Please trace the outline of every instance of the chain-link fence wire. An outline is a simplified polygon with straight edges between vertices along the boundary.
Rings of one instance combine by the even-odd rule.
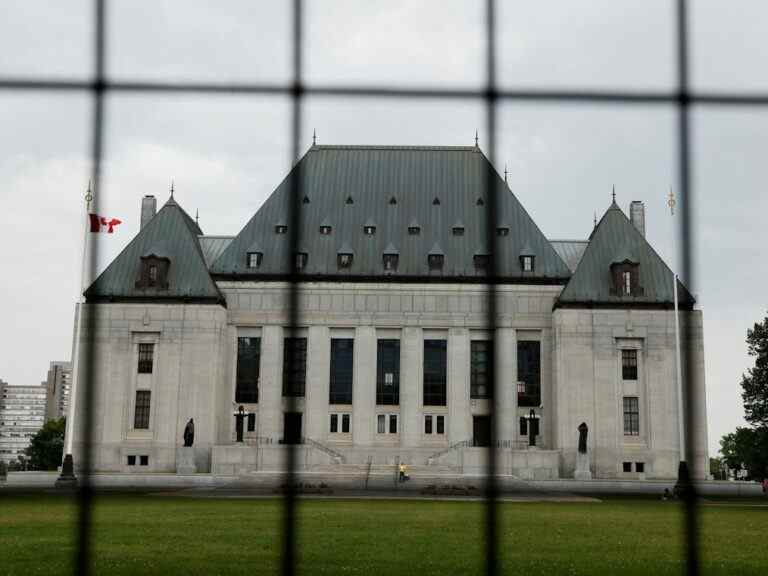
[[[496,108],[498,102],[522,101],[563,105],[584,104],[674,106],[677,114],[678,187],[681,201],[680,253],[682,263],[680,270],[681,279],[690,289],[694,278],[694,255],[693,217],[696,199],[693,193],[691,161],[690,116],[692,106],[768,107],[768,93],[692,92],[689,88],[689,17],[687,0],[675,0],[672,17],[676,24],[677,87],[670,91],[627,90],[535,89],[499,89],[496,84],[496,41],[495,0],[485,0],[486,82],[480,89],[305,84],[303,74],[303,0],[293,0],[290,42],[293,56],[291,81],[285,84],[261,82],[250,83],[180,82],[129,80],[112,81],[107,78],[105,66],[108,43],[106,23],[108,0],[94,0],[93,75],[90,80],[0,77],[0,92],[62,92],[90,94],[92,101],[90,128],[90,170],[94,193],[92,212],[99,213],[105,118],[104,99],[110,93],[179,93],[211,96],[242,95],[282,95],[291,99],[291,160],[298,158],[303,102],[306,96],[358,98],[378,98],[396,100],[431,99],[480,102],[484,103],[489,159],[493,164],[496,159]],[[79,465],[78,522],[75,571],[83,576],[89,574],[92,566],[91,527],[93,490],[89,474],[92,464],[94,420],[95,316],[85,305],[81,312],[84,334],[81,375],[78,385],[83,387],[82,405],[78,409],[83,441]],[[283,506],[282,574],[294,574],[296,566],[296,498],[295,489],[296,447],[287,443]],[[298,297],[301,278],[293,255],[300,244],[302,231],[298,210],[302,181],[299,169],[292,171],[290,186],[292,201],[289,210],[290,276],[289,307],[287,333],[291,335],[301,323]],[[498,573],[496,455],[494,448],[499,419],[492,417],[492,440],[487,451],[485,538],[486,574]],[[681,465],[679,480],[685,504],[683,532],[685,536],[684,560],[687,574],[699,574],[698,528],[696,496],[689,469]],[[496,188],[492,185],[493,173],[488,170],[482,183],[488,203],[486,230],[490,252],[487,289],[487,327],[495,342],[497,262],[493,217],[497,203]],[[683,404],[685,439],[685,462],[693,464],[695,457],[695,430],[700,429],[699,414],[695,409],[700,399],[693,370],[685,370]],[[683,332],[685,366],[693,366],[693,347],[689,344],[696,336],[694,323],[685,320]],[[88,256],[86,277],[94,278],[100,245],[94,242]],[[490,369],[491,394],[495,404],[499,395],[495,393],[498,355],[494,354]],[[296,399],[288,396],[288,410],[296,411]],[[499,408],[494,406],[490,416]]]

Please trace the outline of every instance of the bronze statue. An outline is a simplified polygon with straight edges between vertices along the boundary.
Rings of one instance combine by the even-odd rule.
[[[183,435],[184,445],[186,447],[190,447],[193,445],[194,437],[194,425],[193,420],[191,417],[189,421],[186,425]]]
[[[578,450],[581,453],[587,453],[587,445],[588,427],[586,423],[582,422],[577,429],[579,433]]]

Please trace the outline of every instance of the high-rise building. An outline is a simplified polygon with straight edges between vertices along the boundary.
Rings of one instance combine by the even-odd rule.
[[[47,394],[45,385],[30,386],[12,386],[0,380],[0,459],[8,463],[15,462],[29,445],[31,439],[42,426],[46,418]]]
[[[45,384],[47,391],[47,397],[46,420],[62,418],[66,416],[68,410],[72,378],[72,367],[71,362],[61,361],[51,361]]]

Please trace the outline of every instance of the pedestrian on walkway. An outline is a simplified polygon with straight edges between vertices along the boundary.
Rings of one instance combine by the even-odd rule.
[[[399,480],[401,483],[405,482],[406,478],[406,465],[401,461],[399,465]]]

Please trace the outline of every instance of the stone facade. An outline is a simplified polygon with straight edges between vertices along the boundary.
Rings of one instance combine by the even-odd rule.
[[[280,469],[284,455],[282,418],[288,404],[282,393],[283,347],[287,321],[288,285],[280,282],[218,281],[227,305],[108,303],[84,305],[85,314],[95,314],[95,469],[113,472],[173,472],[185,425],[191,416],[195,422],[194,460],[198,471],[231,474]],[[394,284],[317,282],[302,284],[299,302],[300,327],[294,335],[308,338],[306,395],[296,400],[304,439],[298,462],[303,469],[337,465],[383,465],[404,461],[413,466],[441,466],[465,473],[482,473],[485,465],[486,450],[473,446],[473,417],[490,413],[490,400],[470,398],[470,341],[490,338],[485,328],[485,288],[476,284]],[[675,478],[679,453],[673,311],[552,309],[562,286],[510,285],[498,287],[496,353],[498,359],[497,402],[499,471],[522,479],[573,478],[579,422],[587,421],[593,478]],[[528,449],[527,436],[521,436],[519,421],[531,408],[518,407],[516,345],[519,339],[541,341],[541,407],[534,408],[540,422],[536,449]],[[244,430],[244,443],[237,443],[234,415],[238,336],[260,337],[259,402],[241,405],[255,417],[254,431]],[[354,338],[354,368],[352,405],[329,406],[330,340],[334,337]],[[447,406],[422,406],[424,339],[441,339],[447,342]],[[377,339],[400,339],[400,405],[376,405]],[[623,432],[622,398],[627,395],[639,398],[639,435],[626,437]],[[684,313],[694,323],[696,364],[690,368],[703,393],[703,347],[700,312]],[[621,348],[637,349],[638,380],[622,380]],[[137,390],[150,391],[148,428],[135,429]],[[139,344],[153,343],[153,373],[137,374]],[[350,414],[349,433],[329,432],[330,414]],[[424,415],[444,416],[444,434],[424,434]],[[396,433],[377,432],[377,415],[397,415]],[[706,460],[706,427],[698,429],[697,474]],[[74,449],[76,462],[81,439],[81,427],[76,419]],[[705,405],[701,401],[698,422],[705,422]],[[624,462],[632,463],[631,472],[623,472]],[[644,465],[643,473],[635,471],[638,461]],[[79,387],[77,404],[81,404],[83,389]],[[81,329],[82,342],[91,336]]]

